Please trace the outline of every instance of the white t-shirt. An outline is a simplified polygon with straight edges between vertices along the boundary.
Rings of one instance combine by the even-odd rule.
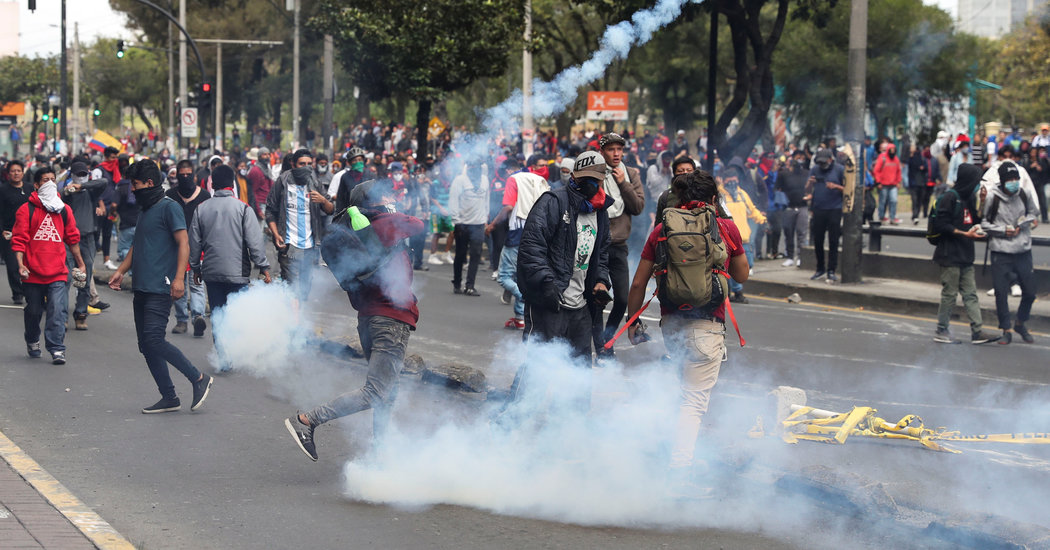
[[[304,185],[288,184],[286,188],[286,234],[285,243],[300,249],[308,249],[313,247],[313,240],[311,220],[310,198],[308,186]]]
[[[586,306],[584,295],[586,276],[593,254],[597,233],[597,212],[579,213],[576,224],[577,234],[577,245],[574,259],[573,272],[568,285],[561,298],[561,306],[569,309],[576,310]]]

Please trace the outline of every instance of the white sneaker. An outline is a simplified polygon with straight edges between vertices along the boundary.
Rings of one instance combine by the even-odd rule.
[[[801,267],[801,263],[800,258],[795,258],[794,261],[796,267]]]
[[[989,296],[995,296],[995,289],[993,288],[991,289],[989,289],[986,294]]]
[[[491,275],[491,279],[495,282],[498,278],[498,271],[493,271]]]
[[[753,275],[754,274],[754,270],[753,268],[749,268],[749,276]]]
[[[1018,297],[1022,295],[1022,292],[1021,288],[1018,284],[1014,284],[1011,288],[1011,295],[1015,297]]]
[[[119,269],[119,265],[115,264],[111,259],[110,261],[108,261],[103,264],[106,269],[115,270]]]
[[[788,258],[783,261],[781,265],[784,267],[791,267],[795,265],[795,261],[791,258]]]
[[[443,257],[444,262],[448,264],[453,264],[454,262],[454,258],[451,252],[446,252]]]
[[[441,254],[431,254],[427,260],[429,264],[434,265],[443,265],[444,263],[441,258]]]

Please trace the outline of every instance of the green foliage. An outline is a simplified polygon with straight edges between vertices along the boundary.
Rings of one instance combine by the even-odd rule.
[[[983,54],[977,72],[978,77],[1003,86],[1003,91],[979,91],[978,121],[1001,120],[1005,126],[1016,126],[1030,129],[1050,118],[1050,20],[1031,16],[1024,24],[998,41],[982,41],[979,49]]]
[[[879,134],[884,135],[888,127],[904,124],[910,98],[924,105],[957,98],[964,93],[973,56],[973,37],[954,32],[950,16],[939,8],[925,5],[919,0],[884,0],[869,4],[867,74],[866,79],[868,111],[874,116]],[[819,28],[816,21],[800,20],[787,32],[775,57],[777,84],[782,87],[784,100],[805,137],[817,140],[836,129],[846,111],[848,50],[850,5],[842,1],[830,9],[825,27]]]
[[[437,98],[448,92],[462,88],[482,77],[501,75],[506,68],[511,45],[520,41],[524,5],[518,0],[433,0],[423,3],[413,0],[390,0],[383,2],[368,0],[319,0],[317,12],[310,20],[310,27],[318,32],[332,34],[341,54],[340,61],[370,97],[384,97],[401,91],[415,98]]]
[[[166,105],[167,83],[167,62],[162,53],[137,47],[127,47],[123,58],[117,58],[114,54],[116,46],[116,39],[100,39],[85,49],[82,59],[82,72],[84,85],[92,97],[103,98],[113,107],[126,106],[132,107],[149,128],[153,129],[153,122],[146,115],[147,110],[163,111]]]
[[[38,57],[32,58],[17,56],[7,56],[0,59],[0,90],[0,103],[28,101],[37,106],[46,105],[47,94],[49,90],[57,93],[60,75],[57,57],[45,58]]]

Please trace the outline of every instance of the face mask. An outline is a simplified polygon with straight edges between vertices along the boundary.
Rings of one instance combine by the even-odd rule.
[[[317,171],[320,174],[326,174],[328,171],[328,166],[326,165],[319,165]]]
[[[89,175],[86,175],[82,176],[74,176],[73,179],[73,183],[81,185],[88,183],[89,179]]]
[[[291,170],[293,181],[298,185],[309,185],[314,179],[314,175],[312,167],[308,166],[295,168]]]
[[[392,175],[392,179],[397,182],[401,182],[404,178],[404,174],[399,172]]]
[[[600,183],[596,178],[586,177],[578,180],[574,180],[576,190],[580,192],[586,200],[590,200],[598,191]]]
[[[177,174],[177,190],[180,195],[185,198],[189,198],[193,193],[197,186],[193,180],[193,176],[189,174]]]
[[[562,184],[568,184],[569,180],[570,180],[571,174],[570,172],[562,172],[560,175],[561,180]]]
[[[37,195],[46,209],[50,212],[59,212],[64,208],[64,204],[58,195],[57,184],[53,181],[42,184],[37,191]]]
[[[137,203],[141,206],[143,210],[147,210],[162,199],[164,196],[164,192],[163,188],[154,185],[154,186],[138,189],[133,191]]]
[[[364,172],[365,163],[362,161],[357,161],[350,164],[350,170],[358,172]]]
[[[1007,193],[1012,195],[1018,193],[1020,186],[1020,180],[1015,180],[1013,181],[1009,181],[1004,183],[1004,188]]]
[[[888,156],[891,158],[895,157],[896,153],[896,151],[894,150],[889,150],[888,152]]]
[[[239,172],[240,175],[246,177],[248,173],[248,169],[240,169]]]

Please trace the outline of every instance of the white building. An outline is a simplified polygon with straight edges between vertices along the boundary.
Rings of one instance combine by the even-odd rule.
[[[19,55],[19,50],[20,29],[19,20],[21,1],[10,0],[8,1],[0,1],[0,57]]]
[[[1023,23],[1026,16],[1039,9],[1046,9],[1048,3],[1044,0],[958,0],[958,11],[957,28],[964,32],[988,38],[997,39]]]

